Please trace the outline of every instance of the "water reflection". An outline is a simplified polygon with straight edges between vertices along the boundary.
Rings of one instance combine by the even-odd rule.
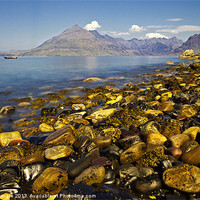
[[[85,66],[87,70],[90,70],[95,71],[96,70],[98,66],[97,61],[97,57],[85,57]]]

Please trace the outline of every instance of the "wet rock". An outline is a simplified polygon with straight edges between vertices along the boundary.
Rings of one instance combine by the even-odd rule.
[[[165,160],[164,160],[160,162],[159,168],[159,172],[163,173],[164,171],[168,169],[173,167],[172,164],[171,160],[169,159]]]
[[[102,79],[97,77],[91,77],[86,79],[85,78],[84,82],[93,82],[102,81]]]
[[[183,153],[182,158],[181,156],[181,160],[185,163],[194,165],[198,165],[200,162],[200,155],[199,157],[200,153],[200,146],[197,146],[197,147],[193,149],[188,152]]]
[[[91,157],[85,157],[80,159],[79,159],[69,165],[68,171],[67,171],[70,178],[74,178],[78,176],[83,170],[87,169],[92,162],[92,161]]]
[[[21,170],[22,174],[22,176],[24,179],[25,180],[28,182],[32,181],[39,175],[44,171],[44,169],[48,167],[48,163],[44,162],[36,162],[38,163],[27,164],[29,165],[24,165]]]
[[[2,109],[1,107],[0,114],[10,114],[14,112],[15,111],[15,107],[11,106],[4,106]]]
[[[50,132],[54,131],[54,127],[45,123],[43,123],[39,125],[39,130],[42,132]]]
[[[96,165],[106,167],[106,166],[110,166],[112,163],[108,158],[104,157],[99,157],[101,158],[98,158],[92,161],[92,165]]]
[[[160,162],[162,162],[162,161],[167,159],[167,155],[166,157],[164,153],[164,148],[165,147],[156,145],[154,146],[149,147],[145,153],[143,155],[137,162],[137,166],[142,167],[150,167],[154,168],[159,166]]]
[[[162,111],[166,111],[164,112],[169,111],[169,112],[172,111],[174,109],[174,105],[173,107],[174,103],[170,101],[166,101],[168,102],[164,102],[159,105],[158,110]]]
[[[53,162],[53,167],[61,168],[62,169],[67,172],[71,163],[71,162],[67,160],[65,158],[63,159],[58,159]]]
[[[86,108],[84,104],[73,104],[72,106],[72,110],[78,110],[76,111],[81,110],[85,110],[85,108]]]
[[[31,105],[31,103],[29,102],[22,102],[17,105],[20,107],[25,107]]]
[[[42,107],[41,113],[41,117],[54,116],[57,114],[57,109],[54,107],[44,107],[43,109]]]
[[[196,115],[197,113],[197,112],[192,105],[186,105],[188,104],[181,106],[181,111],[180,109],[181,115],[185,115],[183,116],[190,118]]]
[[[136,135],[132,136],[128,136],[119,140],[119,144],[123,147],[124,150],[126,150],[132,145],[138,142],[141,142],[142,141],[140,137]]]
[[[3,146],[8,146],[11,141],[14,140],[22,140],[20,132],[16,131],[12,132],[8,132],[0,133],[0,145]]]
[[[154,116],[163,115],[163,112],[159,110],[155,110],[149,109],[146,111],[145,110],[145,115],[153,115]]]
[[[110,137],[114,143],[115,142],[120,138],[120,137],[122,133],[120,129],[118,128],[106,128],[108,129],[103,129],[100,133],[101,136],[106,136],[108,140],[108,137]]]
[[[25,165],[26,165],[36,162],[44,162],[45,160],[43,156],[38,154],[33,155],[27,156],[26,156],[21,159],[20,162],[22,166]]]
[[[162,132],[162,133],[165,137],[169,138],[175,135],[180,134],[181,134],[182,123],[180,121],[176,120],[169,120],[171,121],[167,124]]]
[[[101,149],[101,156],[107,157],[109,160],[118,159],[119,159],[121,152],[120,148],[119,147],[115,145],[110,145],[112,146],[107,147],[109,148]]]
[[[172,136],[165,142],[165,146],[168,147],[175,147],[179,148],[185,143],[189,141],[190,141],[189,135],[188,137],[186,134],[179,134],[177,135]]]
[[[194,54],[194,51],[191,49],[189,49],[187,50],[180,55],[179,58],[182,59],[188,59],[193,58]]]
[[[174,62],[169,62],[171,61],[167,62],[166,61],[165,65],[174,65]]]
[[[102,183],[104,179],[105,173],[105,168],[101,166],[102,167],[100,167],[96,165],[94,166],[92,166],[83,171],[80,175],[75,178],[74,183],[76,184],[80,183],[80,182],[90,186],[91,185],[95,183]]]
[[[57,146],[56,146],[49,148],[45,150],[45,158],[51,160],[55,160],[60,158],[67,157],[71,154],[73,150],[69,147],[64,145],[59,145]]]
[[[24,138],[29,138],[27,137],[34,135],[32,136],[36,135],[35,136],[39,134],[39,129],[35,127],[30,127],[32,128],[26,128],[21,131],[22,135]]]
[[[92,159],[92,161],[97,159],[100,158],[100,151],[98,147],[96,148],[94,148],[89,151],[85,156],[86,157],[91,157]]]
[[[111,109],[106,109],[102,110],[104,109],[98,109],[100,110],[96,111],[90,115],[85,118],[87,119],[91,119],[93,123],[97,123],[109,117],[110,116],[112,116],[115,112],[119,111],[118,110],[114,108],[109,108]]]
[[[75,138],[73,134],[72,128],[70,126],[66,126],[65,128],[58,130],[52,133],[47,137],[43,143],[44,144],[64,144],[68,143],[73,144],[75,140]]]
[[[196,126],[192,127],[191,127],[184,131],[182,134],[185,134],[189,136],[190,138],[190,140],[194,141],[196,138],[197,133],[200,132],[200,128]]]
[[[147,193],[149,193],[157,189],[161,189],[162,185],[162,182],[159,177],[155,175],[151,175],[151,176],[144,177],[146,178],[141,177],[136,180],[133,185],[134,189],[136,189],[138,192],[146,194]]]
[[[189,141],[187,142],[183,145],[181,147],[182,152],[185,153],[186,153],[192,150],[198,146],[199,146],[198,142],[194,141]]]
[[[41,145],[48,136],[29,136],[27,139],[31,144],[40,145]]]
[[[171,147],[167,149],[166,148],[166,153],[170,155],[171,155],[177,159],[179,159],[182,154],[182,150],[179,148],[175,147]]]
[[[141,131],[143,135],[146,135],[150,133],[160,133],[159,130],[160,130],[160,126],[157,122],[153,121],[149,122],[141,126],[140,127]]]
[[[85,135],[82,135],[77,139],[76,140],[73,144],[73,147],[75,151],[78,151],[82,149],[90,140],[90,138],[89,137]]]
[[[52,167],[48,167],[50,168],[45,169],[42,173],[34,182],[32,186],[32,190],[34,194],[57,194],[66,186],[68,181],[68,177],[67,173],[63,170],[59,168]]]
[[[12,140],[9,144],[9,146],[20,146],[18,145],[26,146],[30,146],[30,142],[26,140]]]
[[[13,147],[9,146],[10,147],[5,146],[7,147],[0,147],[0,164],[6,161],[7,160],[13,160],[20,161],[20,160],[22,156],[22,155],[18,148]]]
[[[120,155],[120,161],[122,164],[126,164],[134,162],[138,160],[142,157],[145,152],[146,148],[146,146],[144,142],[139,142],[133,145],[125,151]]]
[[[77,128],[75,132],[77,137],[83,135],[85,135],[89,137],[90,139],[94,137],[94,135],[92,127],[84,125],[82,127],[81,125],[78,129]]]
[[[200,183],[199,185],[200,179],[200,170],[198,167],[190,165],[185,164],[183,165],[179,165],[179,166],[168,169],[163,173],[163,180],[166,185],[175,189],[179,190],[183,192],[190,193],[195,193],[200,192]]]
[[[105,148],[111,145],[112,141],[112,138],[108,136],[98,136],[100,137],[96,137],[92,138],[92,141],[100,148]]]
[[[146,138],[146,142],[147,146],[158,145],[163,145],[167,139],[165,136],[159,133],[149,133]]]
[[[0,164],[0,171],[1,171],[8,167],[16,167],[21,163],[19,161],[15,160],[6,160],[6,161]]]
[[[67,126],[68,124],[69,126],[69,121],[68,120],[63,118],[59,118],[54,124],[54,126],[53,126],[55,130],[58,130],[63,128]]]

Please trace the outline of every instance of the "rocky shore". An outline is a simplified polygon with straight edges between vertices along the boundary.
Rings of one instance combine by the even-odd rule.
[[[176,199],[200,199],[200,91],[200,62],[196,61],[189,64],[181,63],[177,65],[172,65],[163,70],[157,70],[152,74],[144,74],[141,78],[145,81],[136,84],[128,83],[121,88],[117,88],[112,85],[101,87],[80,89],[83,95],[69,98],[70,91],[64,90],[53,93],[34,99],[29,97],[20,99],[12,99],[9,103],[17,103],[16,107],[8,105],[0,109],[1,119],[7,119],[12,126],[11,132],[4,131],[4,124],[1,124],[0,141],[0,199],[46,199],[50,200],[57,199],[63,200],[70,199],[161,199],[169,200]],[[11,120],[13,115],[19,108],[26,111],[20,114],[21,118],[17,120]],[[99,81],[98,78],[90,78],[84,81]]]

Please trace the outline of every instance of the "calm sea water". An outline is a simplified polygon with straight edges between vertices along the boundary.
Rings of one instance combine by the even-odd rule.
[[[134,80],[135,76],[145,73],[152,73],[155,69],[166,67],[165,62],[170,61],[177,63],[182,62],[176,57],[167,57],[145,56],[135,56],[133,57],[130,56],[126,57],[20,57],[15,60],[7,60],[3,58],[0,58],[0,107],[7,105],[6,99],[30,96],[39,96],[43,91],[44,87],[48,87],[50,91],[61,89],[69,89],[82,86],[91,88],[92,84],[83,82],[84,79],[93,76],[108,80],[108,77],[115,77],[122,76],[126,77],[118,82],[122,84],[130,80]],[[5,94],[4,91],[9,92],[9,94]]]

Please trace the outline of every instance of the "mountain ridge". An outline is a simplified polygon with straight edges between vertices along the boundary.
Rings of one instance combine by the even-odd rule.
[[[163,38],[154,38],[141,40],[134,38],[130,40],[126,40],[122,38],[115,38],[108,35],[102,35],[96,31],[88,31],[84,29],[77,25],[75,25],[67,29],[57,36],[55,36],[46,41],[37,47],[29,50],[10,52],[15,55],[20,56],[123,56],[146,55],[168,55],[174,53],[174,50],[180,47],[183,43],[183,41],[178,39],[175,37],[169,39]]]

